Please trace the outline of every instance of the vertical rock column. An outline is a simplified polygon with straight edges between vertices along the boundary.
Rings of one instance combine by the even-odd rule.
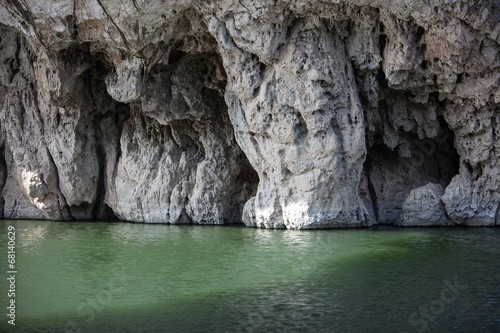
[[[89,76],[87,71],[93,66],[94,62],[88,51],[82,48],[74,47],[69,49],[61,51],[56,58],[50,60],[40,56],[34,64],[35,75],[39,87],[38,92],[38,104],[42,118],[42,123],[45,130],[45,141],[55,167],[58,179],[58,186],[69,208],[72,217],[76,219],[88,219],[93,218],[93,209],[97,199],[98,161],[95,147],[93,117],[97,113],[96,106],[97,101],[92,93],[91,83],[84,77]]]
[[[318,20],[300,21],[291,28],[287,40],[272,62],[262,63],[258,57],[237,47],[222,22],[212,17],[209,21],[209,29],[218,41],[228,78],[228,83],[225,96],[237,140],[254,168],[258,172],[260,181],[257,194],[246,203],[243,214],[243,220],[246,225],[270,228],[284,228],[294,229],[360,226],[371,224],[366,210],[357,193],[362,167],[366,152],[363,114],[354,79],[353,69],[346,57],[344,46],[335,32],[328,29]]]
[[[5,135],[6,182],[1,194],[5,202],[4,218],[40,218],[60,220],[69,219],[87,219],[95,217],[95,210],[97,201],[99,169],[95,146],[94,131],[92,120],[97,111],[97,101],[91,87],[91,69],[95,64],[95,60],[84,46],[74,46],[56,53],[50,54],[41,49],[36,50],[37,44],[7,28],[0,28],[6,38],[1,43],[9,50],[3,54],[3,58],[15,64],[12,71],[2,76],[0,84],[5,92],[0,119]]]
[[[10,70],[6,71],[1,77],[3,107],[0,112],[0,119],[2,130],[5,134],[5,185],[2,190],[2,194],[5,204],[3,211],[4,218],[41,218],[58,220],[70,218],[64,196],[59,189],[59,180],[56,166],[47,145],[46,136],[50,135],[44,125],[43,116],[39,107],[40,103],[37,92],[39,88],[35,83],[35,72],[32,64],[36,57],[35,52],[27,40],[8,28],[0,27],[2,34],[2,59],[4,63],[10,62]]]

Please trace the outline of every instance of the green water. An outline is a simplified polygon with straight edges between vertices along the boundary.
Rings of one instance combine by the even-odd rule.
[[[3,312],[0,331],[13,332],[403,332],[500,332],[500,228],[468,228],[406,229],[388,228],[310,231],[263,230],[240,227],[216,227],[105,223],[26,221],[2,221],[2,236],[0,240],[0,266],[3,275],[7,277],[7,226],[14,226],[16,230],[16,327],[7,324],[8,289],[7,278],[1,279],[0,287]]]

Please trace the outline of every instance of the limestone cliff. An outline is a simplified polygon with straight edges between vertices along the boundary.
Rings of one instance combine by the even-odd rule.
[[[391,224],[407,226],[450,225],[492,226],[500,224],[499,104],[500,100],[500,3],[495,0],[403,0],[260,1],[90,0],[5,0],[0,3],[0,217],[66,220],[117,217],[128,221],[210,224],[243,222],[249,226],[302,229]]]

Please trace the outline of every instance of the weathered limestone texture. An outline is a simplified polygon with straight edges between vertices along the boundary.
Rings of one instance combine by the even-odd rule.
[[[411,191],[402,208],[402,215],[400,224],[404,226],[446,226],[452,224],[446,213],[444,205],[441,200],[441,198],[444,194],[444,188],[439,184],[435,184],[429,183],[426,185],[418,188]]]
[[[118,218],[136,222],[216,224],[244,222],[248,226],[297,229],[368,226],[381,223],[408,226],[456,225],[491,226],[500,224],[499,106],[500,100],[500,5],[499,1],[416,0],[259,1],[93,0],[85,1],[5,0],[0,3],[0,217],[70,220]]]
[[[219,224],[240,219],[242,208],[256,181],[254,173],[247,165],[247,161],[235,142],[222,92],[226,84],[222,66],[214,55],[204,53],[194,56],[177,53],[175,58],[171,55],[170,64],[153,66],[144,81],[144,97],[141,104],[135,103],[131,105],[131,118],[125,123],[121,137],[121,155],[114,175],[107,188],[106,202],[118,217],[128,220],[148,222],[195,223]]]
[[[297,24],[291,32],[288,43],[281,51],[281,55],[269,66],[263,65],[248,53],[227,42],[227,33],[222,24],[214,19],[209,25],[223,49],[221,53],[228,71],[229,81],[226,91],[226,98],[238,141],[259,175],[260,182],[257,195],[245,205],[244,224],[265,227],[309,228],[336,226],[368,225],[367,213],[357,191],[366,150],[362,108],[356,90],[354,74],[339,38],[318,20]],[[240,71],[241,67],[247,72],[242,78]],[[316,44],[309,45],[309,40],[315,40]]]

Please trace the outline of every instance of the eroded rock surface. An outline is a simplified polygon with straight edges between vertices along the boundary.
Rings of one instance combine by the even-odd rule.
[[[121,136],[120,147],[121,155],[112,179],[108,184],[106,202],[121,219],[146,222],[195,223],[220,224],[239,220],[244,203],[255,190],[257,178],[235,141],[222,92],[226,84],[219,58],[211,54],[203,53],[194,56],[178,53],[170,59],[170,63],[153,67],[145,79],[142,103],[131,103],[131,118],[125,122]]]
[[[412,190],[403,205],[400,225],[405,226],[447,226],[452,224],[446,213],[445,207],[441,199],[444,194],[444,188],[439,184],[435,184],[429,183],[416,189]]]
[[[402,225],[500,225],[499,107],[500,99],[499,79],[500,7],[497,1],[387,1],[383,0],[307,1],[108,1],[24,1],[10,0],[0,3],[0,164],[1,216],[7,218],[83,219],[116,217],[129,221],[213,224],[243,222],[249,226],[299,229],[373,225],[378,223]]]
[[[254,226],[298,228],[365,225],[371,224],[357,191],[366,150],[362,107],[356,90],[354,74],[339,38],[323,24],[317,20],[296,25],[290,34],[288,44],[283,46],[280,56],[269,66],[264,65],[247,52],[230,43],[225,44],[228,33],[220,21],[210,22],[210,29],[224,49],[222,56],[228,69],[229,81],[226,92],[226,98],[238,141],[259,175],[259,187],[256,195],[245,207],[245,224]],[[245,68],[246,73],[241,77],[240,68]],[[310,45],[309,40],[315,40],[316,44]]]

